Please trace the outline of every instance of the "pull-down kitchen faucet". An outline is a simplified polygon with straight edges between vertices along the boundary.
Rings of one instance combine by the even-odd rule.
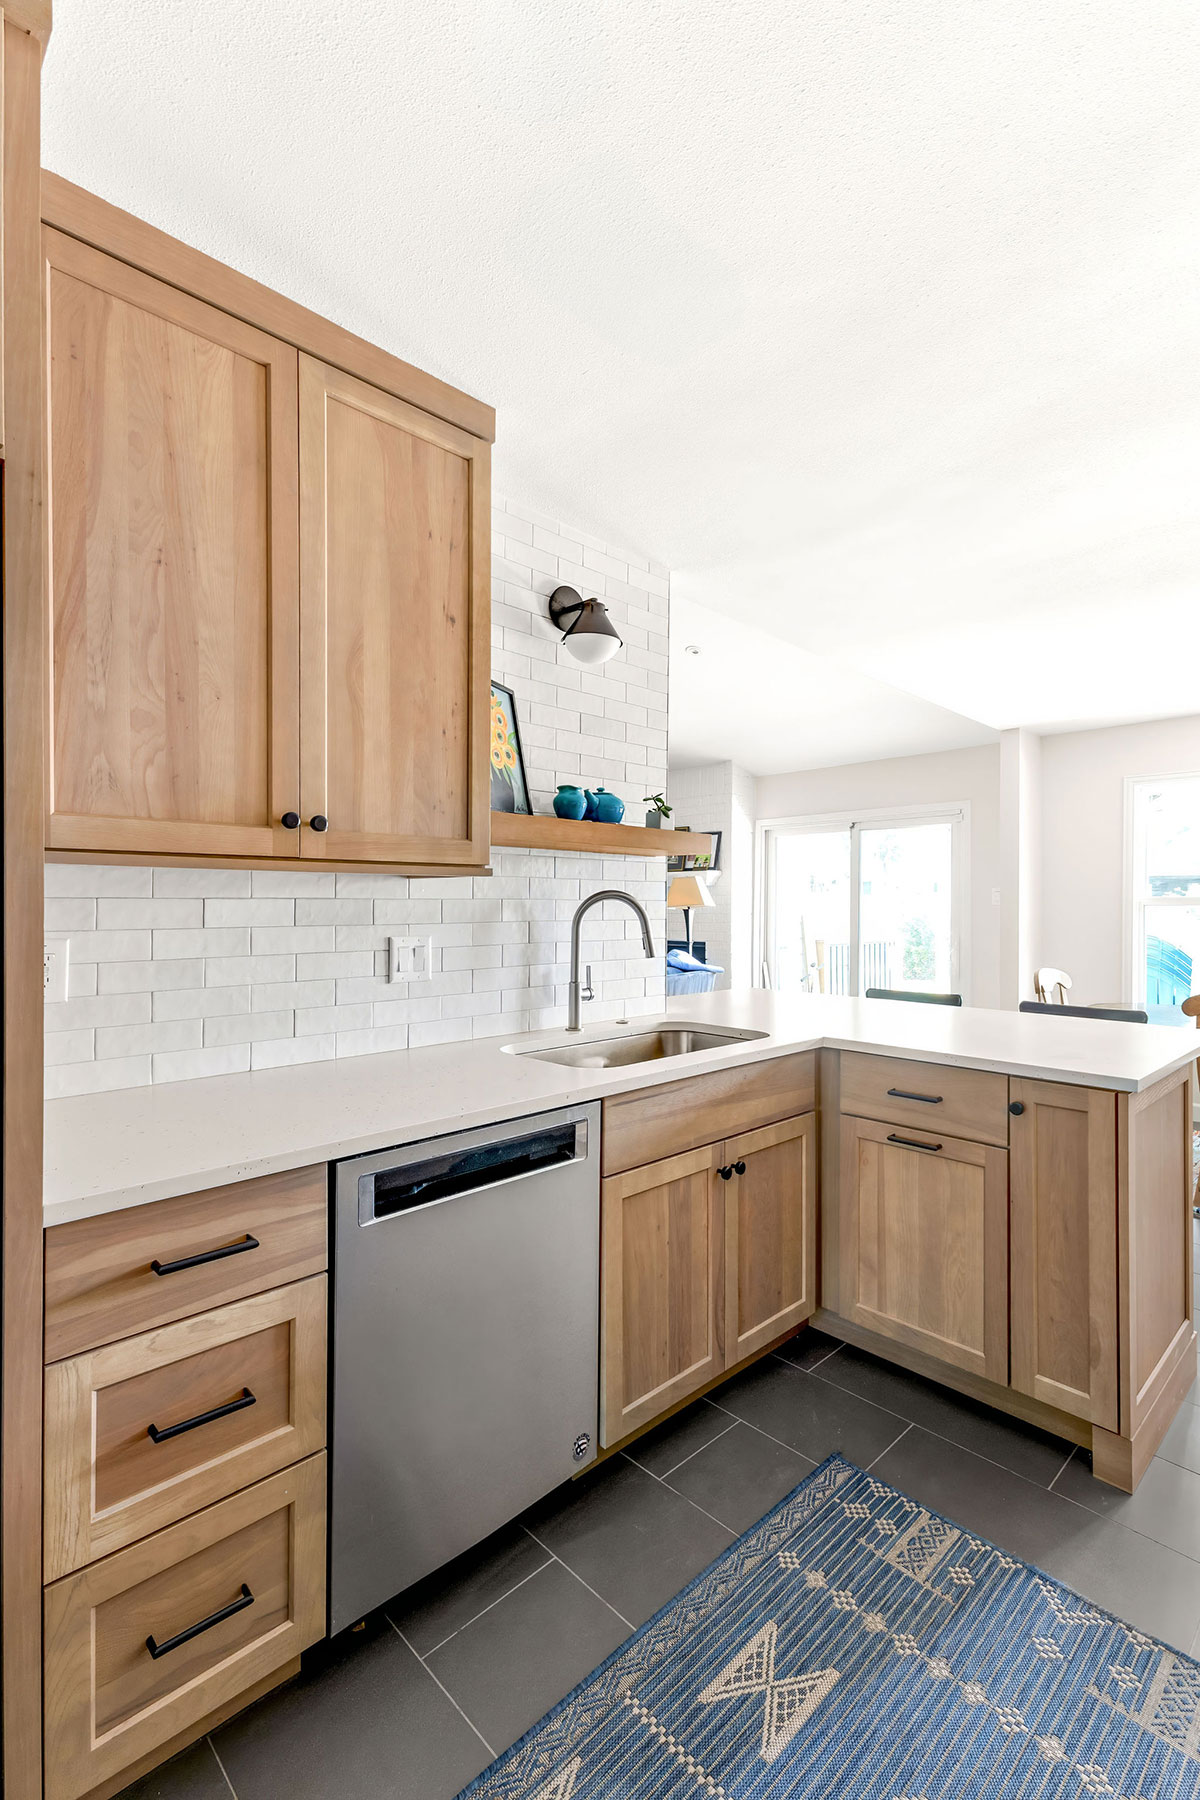
[[[581,987],[580,980],[580,940],[582,919],[591,908],[606,901],[620,901],[632,909],[640,923],[644,948],[647,959],[653,959],[656,953],[648,918],[642,905],[630,895],[620,890],[602,890],[585,898],[576,909],[572,920],[570,977],[568,1007],[568,1030],[577,1031],[581,1029],[580,1016]]]

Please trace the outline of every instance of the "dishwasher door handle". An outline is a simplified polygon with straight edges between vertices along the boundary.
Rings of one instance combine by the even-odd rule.
[[[358,1186],[358,1221],[361,1227],[409,1216],[455,1200],[471,1198],[537,1175],[584,1160],[588,1153],[588,1121],[575,1119],[567,1124],[536,1130],[489,1143],[431,1154],[432,1146],[425,1146],[426,1155],[360,1176]]]

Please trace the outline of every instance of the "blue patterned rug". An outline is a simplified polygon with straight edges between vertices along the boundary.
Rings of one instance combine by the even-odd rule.
[[[735,1544],[469,1787],[462,1800],[792,1800],[814,1796],[853,1800],[1086,1800],[1200,1800],[1200,1665],[1105,1614],[1059,1584],[834,1455]]]

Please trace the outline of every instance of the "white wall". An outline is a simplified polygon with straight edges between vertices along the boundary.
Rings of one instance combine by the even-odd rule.
[[[622,887],[644,903],[659,941],[665,924],[665,858],[597,858],[506,850],[492,853],[493,876],[411,880],[391,874],[46,865],[46,930],[70,933],[70,997],[46,1008],[47,1097],[126,1087],[521,1031],[565,1022],[569,921],[580,897],[602,886]],[[627,801],[629,820],[641,822],[641,796],[664,787],[666,774],[668,574],[661,566],[502,499],[493,513],[493,670],[514,691],[534,811],[546,811],[558,780],[602,782]],[[660,1009],[664,988],[663,960],[646,963],[629,909],[607,906],[590,915],[583,938],[596,994],[584,1017],[604,1019]],[[571,660],[545,615],[545,597],[560,581],[603,597],[625,645],[612,661],[590,672]],[[388,935],[429,935],[433,942],[433,978],[410,986],[386,982],[385,949]]]
[[[1073,977],[1072,999],[1084,1004],[1130,997],[1123,990],[1124,779],[1200,772],[1200,715],[1170,720],[1044,737],[1041,744],[1042,860],[1040,954],[1043,961],[1066,970]]]
[[[988,746],[761,777],[757,781],[757,817],[763,819],[969,801],[970,977],[963,996],[968,1004],[997,1007],[1011,1004],[1002,967],[999,917],[1005,910],[1005,875],[1000,836],[1000,746]],[[993,904],[994,891],[1000,892],[1000,905]],[[1015,912],[1016,895],[1009,896]]]
[[[755,777],[729,761],[669,771],[668,797],[675,810],[671,823],[699,830],[719,830],[722,834],[720,876],[711,885],[714,907],[692,912],[693,935],[706,943],[709,960],[721,966],[724,972],[715,982],[718,989],[753,985],[751,965],[754,909],[754,831],[757,801]],[[670,911],[667,924],[672,937],[683,937],[682,913]]]

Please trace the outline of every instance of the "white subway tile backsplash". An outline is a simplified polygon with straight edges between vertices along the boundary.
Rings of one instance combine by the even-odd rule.
[[[95,1054],[98,1059],[125,1057],[164,1051],[177,1051],[198,1048],[203,1040],[203,1020],[186,1018],[153,1023],[134,1024],[97,1028],[95,1035]]]
[[[44,904],[44,927],[47,932],[95,931],[97,922],[98,901],[94,898],[69,898],[47,897]]]
[[[369,871],[136,868],[51,864],[46,868],[47,928],[71,934],[69,1000],[46,1008],[47,1095],[54,1096],[494,1036],[565,1023],[570,917],[581,895],[607,884],[625,889],[646,903],[657,939],[665,938],[665,861],[496,849],[490,877],[407,877]],[[513,502],[497,498],[493,515],[493,670],[516,694],[530,792],[538,811],[547,811],[559,781],[603,784],[626,801],[628,821],[641,822],[643,795],[666,787],[668,574],[661,564]],[[589,915],[583,938],[597,996],[585,1012],[596,1023],[658,1010],[663,994],[662,965],[643,958],[636,924],[622,908],[607,906]],[[546,596],[562,582],[603,596],[626,646],[610,665],[589,671],[570,660],[546,614]],[[385,943],[390,935],[431,938],[430,978],[404,983],[386,981]]]
[[[100,897],[96,903],[97,924],[100,929],[128,930],[142,928],[199,928],[205,923],[205,901],[198,896],[193,898],[157,898]]]
[[[217,1047],[157,1053],[152,1058],[154,1082],[200,1078],[248,1071],[250,1064],[250,1049],[247,1043]]]
[[[274,1012],[250,1013],[210,1017],[203,1020],[203,1039],[205,1046],[233,1045],[293,1036],[295,1015],[292,1010],[279,1010]]]
[[[206,976],[206,963],[201,959],[195,959],[104,963],[98,967],[98,993],[109,994],[203,987]]]
[[[256,1070],[333,1059],[336,1054],[336,1039],[333,1034],[321,1035],[312,1034],[297,1038],[276,1039],[253,1043],[250,1047],[252,1068]]]

